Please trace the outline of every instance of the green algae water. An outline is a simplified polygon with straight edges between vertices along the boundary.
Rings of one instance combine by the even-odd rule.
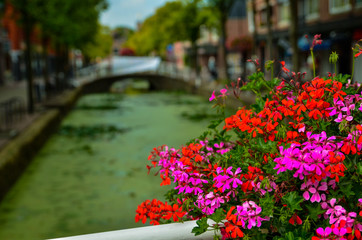
[[[153,174],[147,175],[147,158],[153,147],[165,144],[177,148],[191,139],[199,136],[210,122],[206,113],[211,111],[211,104],[196,96],[172,93],[146,93],[133,95],[105,94],[89,95],[81,98],[74,109],[64,120],[58,133],[53,136],[36,156],[25,172],[0,205],[0,240],[32,240],[52,238],[123,229],[144,226],[140,223],[135,223],[134,219],[136,206],[147,199],[157,198],[163,200],[167,187],[160,187],[161,179]]]

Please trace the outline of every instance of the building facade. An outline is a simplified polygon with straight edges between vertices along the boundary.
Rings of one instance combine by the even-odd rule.
[[[24,55],[25,45],[25,41],[23,33],[23,29],[19,21],[20,15],[7,0],[2,10],[2,17],[0,25],[0,29],[1,49],[0,53],[2,74],[5,78],[19,81],[25,78],[25,59]],[[41,77],[43,69],[42,48],[41,32],[39,29],[35,28],[32,33],[31,38],[31,43],[33,51],[32,60],[32,68],[34,76]],[[47,47],[49,72],[55,72],[55,53],[48,40]]]
[[[317,73],[324,74],[334,71],[328,61],[331,51],[335,51],[339,54],[338,71],[341,73],[350,74],[352,62],[352,46],[360,39],[362,39],[362,0],[248,0],[248,29],[255,38],[253,39],[256,46],[256,54],[263,61],[270,59],[286,60],[287,64],[291,65],[291,57],[293,53],[290,42],[291,12],[290,5],[290,1],[297,1],[298,8],[297,27],[298,46],[297,53],[301,61],[300,71],[311,72],[311,66],[309,56],[309,42],[315,34],[320,34],[323,41],[322,45],[316,47],[315,51],[317,67]],[[356,62],[358,68],[355,76],[362,76],[362,61],[358,58]],[[272,46],[271,51],[266,50],[268,37],[269,35],[272,39]],[[271,32],[268,31],[268,22],[271,22]],[[308,35],[309,41],[304,35]]]

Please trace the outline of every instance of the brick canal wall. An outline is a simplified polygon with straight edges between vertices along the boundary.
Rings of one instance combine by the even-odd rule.
[[[37,118],[21,133],[7,144],[4,148],[0,150],[0,202],[16,181],[21,175],[32,159],[34,155],[38,152],[47,140],[58,128],[62,120],[72,108],[80,96],[84,94],[108,92],[113,83],[119,81],[132,78],[140,78],[147,79],[150,83],[151,90],[165,90],[172,91],[181,90],[190,93],[199,95],[208,99],[213,91],[212,87],[206,85],[196,88],[194,82],[186,82],[182,80],[151,74],[134,74],[111,77],[100,78],[90,82],[86,83],[75,89],[66,92],[56,98],[43,104],[48,109]],[[250,96],[244,96],[242,101],[231,98],[227,101],[227,106],[236,109],[243,105],[249,105],[255,100],[251,94]],[[215,90],[221,89],[223,86],[215,86]]]

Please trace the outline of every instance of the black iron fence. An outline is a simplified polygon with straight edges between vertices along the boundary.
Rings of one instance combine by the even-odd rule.
[[[8,132],[12,130],[15,126],[25,119],[26,114],[26,110],[24,100],[18,97],[13,97],[5,101],[1,102],[0,103],[0,132]]]

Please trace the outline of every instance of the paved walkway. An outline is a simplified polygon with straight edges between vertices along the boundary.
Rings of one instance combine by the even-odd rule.
[[[23,80],[19,82],[9,81],[8,81],[2,86],[0,86],[0,102],[2,102],[8,100],[13,97],[18,97],[22,99],[23,99],[24,103],[26,100],[26,80]]]
[[[37,113],[30,115],[26,114],[27,104],[27,86],[26,79],[18,82],[7,80],[4,85],[0,86],[0,104],[3,104],[11,99],[16,98],[20,100],[18,103],[21,105],[16,105],[17,109],[13,111],[17,111],[14,115],[9,116],[9,109],[5,109],[5,105],[1,105],[0,112],[0,148],[6,145],[13,137],[17,135],[33,121],[38,115]],[[18,107],[19,108],[23,109],[19,111]]]

